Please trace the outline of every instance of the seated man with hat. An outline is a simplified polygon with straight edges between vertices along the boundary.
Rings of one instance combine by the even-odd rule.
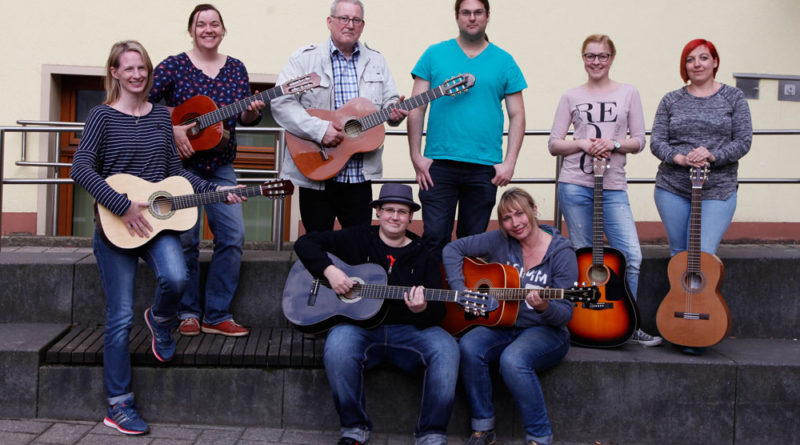
[[[375,211],[380,224],[349,227],[335,232],[313,232],[300,237],[294,246],[299,259],[312,275],[326,278],[338,295],[346,294],[355,282],[331,262],[326,252],[332,253],[348,264],[376,263],[386,269],[389,285],[411,287],[402,300],[386,300],[378,320],[368,326],[341,323],[330,329],[325,343],[324,364],[341,425],[341,438],[339,444],[363,444],[369,441],[372,423],[365,409],[364,372],[383,362],[415,374],[424,373],[420,416],[414,434],[416,444],[445,444],[447,439],[446,429],[452,409],[459,364],[458,346],[452,336],[438,326],[446,311],[442,302],[426,302],[423,293],[424,288],[442,288],[442,279],[439,265],[428,248],[423,245],[419,236],[407,230],[414,213],[421,207],[413,201],[412,188],[406,185],[389,183],[382,187],[379,198],[369,204]]]

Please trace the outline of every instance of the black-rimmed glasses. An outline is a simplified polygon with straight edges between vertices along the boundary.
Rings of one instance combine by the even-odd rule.
[[[584,55],[583,53],[583,58],[587,61],[591,62],[595,60],[596,59],[600,61],[600,62],[604,62],[608,61],[611,55],[608,53],[602,53],[598,54],[590,53],[585,53]]]

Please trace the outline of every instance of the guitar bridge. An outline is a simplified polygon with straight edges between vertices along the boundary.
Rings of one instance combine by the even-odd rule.
[[[676,311],[674,314],[675,318],[678,318],[690,320],[710,320],[710,315],[706,313],[701,313],[679,312]]]
[[[324,162],[328,161],[329,157],[327,153],[325,148],[321,146],[319,146],[319,152],[321,157],[323,161]]]
[[[319,291],[320,281],[316,278],[312,283],[311,287],[309,291],[307,302],[307,306],[315,306],[317,296]]]
[[[615,304],[610,302],[602,303],[591,303],[585,302],[581,304],[582,309],[583,308],[593,310],[598,310],[613,309],[614,305]]]

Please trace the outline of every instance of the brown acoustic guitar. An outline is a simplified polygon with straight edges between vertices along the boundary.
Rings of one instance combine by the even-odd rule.
[[[228,140],[228,130],[223,126],[224,121],[245,111],[250,104],[259,99],[267,103],[271,100],[287,94],[294,94],[307,91],[320,85],[320,76],[315,73],[310,73],[291,80],[283,84],[255,94],[249,97],[219,108],[210,97],[203,95],[194,96],[175,108],[172,113],[172,123],[176,126],[198,123],[186,132],[192,147],[196,151],[203,151],[217,147]]]
[[[512,266],[499,263],[487,263],[477,258],[465,257],[462,270],[465,278],[465,288],[483,295],[487,295],[495,298],[499,305],[496,310],[479,314],[466,310],[458,304],[445,303],[446,313],[441,325],[445,330],[453,335],[458,335],[475,326],[495,326],[508,327],[513,326],[517,318],[520,304],[533,289],[525,288],[519,288],[520,280],[518,270]],[[564,289],[536,289],[543,299],[563,299],[575,302],[592,302],[597,301],[599,295],[596,286],[588,287]]]
[[[191,183],[183,176],[171,176],[157,183],[153,183],[129,174],[116,174],[106,178],[106,182],[117,192],[125,194],[133,201],[149,202],[149,206],[142,213],[153,228],[149,238],[145,238],[130,234],[122,218],[95,202],[95,216],[98,227],[106,240],[118,247],[128,249],[139,247],[151,240],[158,233],[164,230],[186,231],[197,223],[197,206],[225,201],[230,192],[240,196],[249,197],[261,195],[272,198],[283,198],[292,194],[294,187],[289,180],[268,181],[256,186],[195,194]]]
[[[724,273],[724,265],[717,256],[700,250],[702,201],[702,188],[708,174],[708,167],[700,168],[691,168],[690,173],[692,192],[690,212],[688,250],[679,253],[672,257],[668,265],[668,274],[670,285],[670,290],[658,308],[656,319],[658,329],[663,337],[674,344],[691,347],[709,347],[719,342],[728,334],[731,324],[731,317],[729,309],[720,292],[721,284]]]
[[[331,178],[337,174],[354,154],[374,151],[382,145],[385,137],[385,129],[382,124],[389,119],[390,111],[395,108],[410,110],[424,105],[445,95],[452,96],[465,92],[475,84],[475,78],[470,74],[461,74],[447,80],[437,87],[377,111],[375,105],[369,100],[361,97],[352,99],[338,110],[306,109],[310,115],[327,121],[339,123],[345,136],[341,143],[332,147],[324,147],[317,142],[302,138],[287,132],[286,139],[289,152],[297,167],[303,175],[312,180],[323,181]]]

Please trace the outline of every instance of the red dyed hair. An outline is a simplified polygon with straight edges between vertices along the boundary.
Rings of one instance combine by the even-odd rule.
[[[713,70],[713,77],[715,77],[718,70],[719,62],[719,57],[716,49],[712,42],[704,39],[694,39],[686,44],[681,54],[680,65],[680,73],[681,77],[685,83],[689,80],[686,68],[686,59],[690,53],[696,49],[697,47],[705,45],[708,49],[712,57],[715,61],[716,65]]]

